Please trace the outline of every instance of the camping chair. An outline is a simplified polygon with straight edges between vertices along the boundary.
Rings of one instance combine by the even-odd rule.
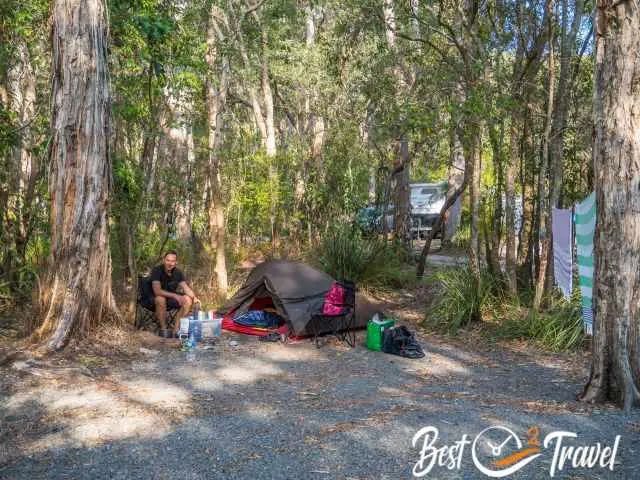
[[[342,304],[333,304],[338,307],[342,307],[342,312],[338,315],[328,315],[323,313],[322,315],[315,315],[309,323],[309,329],[313,336],[316,347],[320,348],[319,336],[323,333],[331,333],[341,341],[353,348],[356,342],[355,325],[355,318],[356,302],[355,298],[356,288],[355,284],[351,281],[345,280],[344,282],[335,282],[344,289],[344,296]]]
[[[137,329],[149,330],[155,333],[161,328],[155,314],[155,306],[153,302],[153,293],[151,283],[151,278],[147,276],[138,276],[137,304],[136,305],[136,320],[135,325]],[[177,314],[180,309],[167,309],[167,328],[172,329],[175,324]]]

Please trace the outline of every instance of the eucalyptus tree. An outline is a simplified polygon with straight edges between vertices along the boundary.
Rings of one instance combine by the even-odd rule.
[[[58,349],[64,347],[73,331],[87,331],[101,321],[105,314],[114,313],[116,309],[111,287],[111,259],[108,216],[111,170],[111,164],[108,140],[110,125],[110,97],[107,56],[107,42],[108,30],[106,6],[103,0],[54,0],[51,5],[52,21],[52,91],[51,140],[49,150],[50,170],[49,177],[51,248],[46,296],[44,296],[46,317],[37,332],[47,349]]]
[[[594,109],[595,135],[593,153],[597,215],[594,239],[594,280],[593,287],[594,333],[592,343],[593,353],[590,377],[581,397],[583,401],[594,402],[615,401],[627,410],[640,405],[640,196],[640,83],[636,80],[640,74],[640,7],[634,2],[622,2],[612,5],[598,3],[596,10],[596,59],[594,83]]]

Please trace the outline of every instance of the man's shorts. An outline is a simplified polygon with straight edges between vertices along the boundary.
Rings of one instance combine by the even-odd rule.
[[[181,307],[178,301],[172,298],[168,298],[167,301],[167,310],[173,310],[180,309]],[[155,298],[154,296],[154,300],[151,304],[155,305]]]

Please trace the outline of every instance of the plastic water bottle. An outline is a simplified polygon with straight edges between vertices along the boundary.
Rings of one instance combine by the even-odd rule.
[[[194,306],[194,310],[193,315],[190,319],[189,326],[189,340],[191,344],[192,348],[194,348],[198,340],[201,339],[201,323],[199,320],[199,304],[196,303]]]
[[[196,354],[195,347],[193,347],[188,351],[186,353],[186,361],[190,363],[192,363],[196,361]]]
[[[183,348],[186,352],[186,362],[194,362],[196,359],[196,354],[195,350],[197,338],[196,335],[196,326],[198,323],[198,307],[197,303],[194,307],[194,312],[193,316],[188,319],[189,324],[188,331],[188,337],[183,344]]]

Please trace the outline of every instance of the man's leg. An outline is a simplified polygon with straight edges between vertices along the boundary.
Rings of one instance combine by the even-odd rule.
[[[176,319],[173,330],[176,334],[179,330],[180,325],[179,324],[181,318],[187,317],[187,316],[191,309],[192,303],[192,299],[185,296],[185,302],[176,316]]]
[[[155,313],[159,323],[162,330],[166,330],[166,319],[167,305],[166,298],[161,296],[157,296],[154,298],[155,308]]]

